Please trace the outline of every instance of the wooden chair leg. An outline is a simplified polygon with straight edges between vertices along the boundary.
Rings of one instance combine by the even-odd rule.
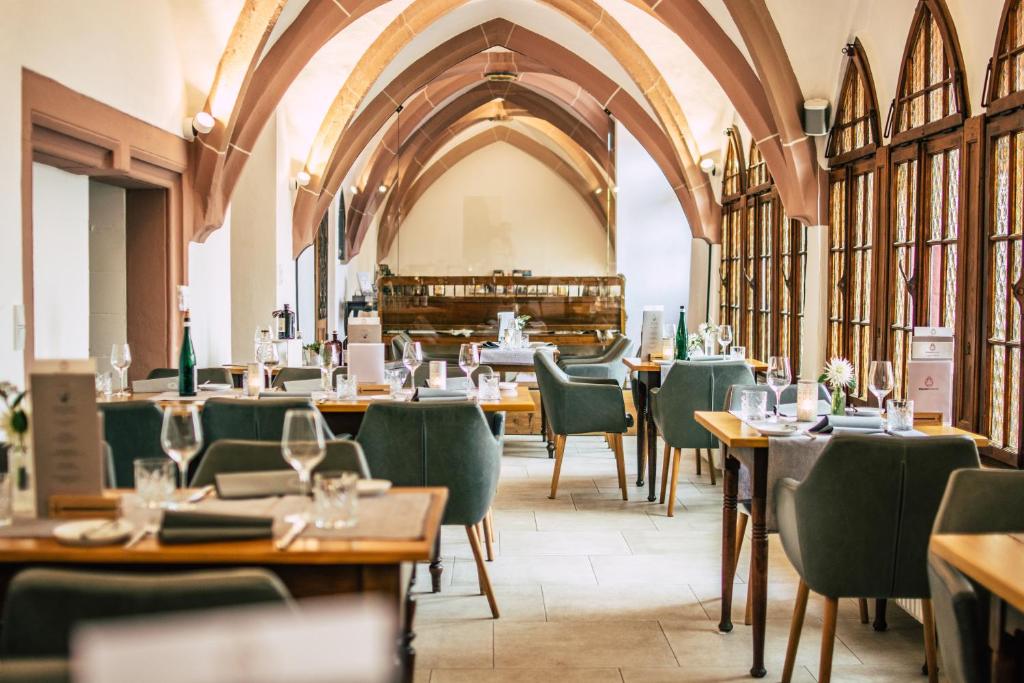
[[[482,592],[487,598],[493,618],[499,618],[500,614],[482,555],[482,551],[479,538],[475,532],[473,525],[466,525],[467,534],[473,553],[477,568],[480,587]]]
[[[818,683],[830,683],[838,609],[838,598],[825,597],[825,605],[819,667]]]
[[[567,437],[564,435],[555,435],[555,461],[552,479],[550,496],[551,500],[556,498],[561,466],[562,464]]]
[[[671,449],[667,441],[664,445],[662,474],[662,478],[659,503],[664,504],[665,502],[669,476]]]
[[[702,472],[701,453],[700,449],[695,449],[695,457],[696,475],[700,476]]]
[[[716,485],[716,474],[715,470],[713,457],[711,448],[706,449],[710,479],[712,486]]]
[[[737,526],[735,548],[735,553],[734,555],[735,561],[733,569],[733,582],[735,579],[736,569],[738,566],[740,554],[744,542],[745,532],[749,518],[747,514],[737,513]]]
[[[676,500],[677,482],[679,474],[679,467],[681,456],[681,449],[676,447],[673,451],[672,464],[670,479],[670,490],[667,506],[667,517],[674,517],[674,509]]]
[[[623,501],[628,501],[628,492],[624,457],[622,435],[620,434],[609,434],[607,438],[612,442],[616,460],[619,485],[621,490]]]
[[[782,683],[790,683],[794,668],[806,612],[809,590],[807,584],[801,579],[798,587],[787,647],[784,667],[782,677]]]
[[[868,624],[870,620],[869,615],[869,611],[867,599],[861,597],[858,601],[860,617],[860,624]]]
[[[752,560],[748,569],[747,588],[747,596],[745,608],[744,623],[746,625],[752,625],[752,611],[753,603],[752,576],[753,562]]]
[[[937,683],[938,679],[938,674],[935,624],[932,603],[930,599],[922,599],[922,614],[924,630],[925,649],[927,673],[929,683]]]
[[[482,522],[484,536],[487,561],[493,561],[494,557],[493,538],[493,523],[492,510],[489,509]]]

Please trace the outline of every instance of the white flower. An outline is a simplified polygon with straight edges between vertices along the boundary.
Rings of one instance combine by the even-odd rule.
[[[855,380],[855,375],[853,366],[847,359],[839,357],[834,357],[829,360],[825,367],[824,377],[826,382],[833,388],[847,388],[854,384]]]

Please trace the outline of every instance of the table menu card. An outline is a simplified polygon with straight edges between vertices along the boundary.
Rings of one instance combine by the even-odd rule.
[[[37,515],[48,515],[50,497],[55,494],[100,495],[102,490],[101,428],[95,393],[95,362],[91,360],[44,360],[35,362],[31,372],[29,385],[32,404],[32,450]]]
[[[664,315],[664,306],[644,306],[642,314],[640,360],[647,361],[653,357],[662,357],[662,338]]]

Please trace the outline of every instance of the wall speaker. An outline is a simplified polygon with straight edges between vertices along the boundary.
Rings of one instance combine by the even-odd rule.
[[[829,101],[823,98],[807,99],[803,104],[803,128],[806,135],[813,136],[823,136],[828,133],[830,120],[831,109]]]

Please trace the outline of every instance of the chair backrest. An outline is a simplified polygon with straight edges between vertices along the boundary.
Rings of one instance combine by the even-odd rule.
[[[928,540],[950,474],[959,469],[981,467],[975,443],[966,437],[935,437],[931,438],[840,435],[833,437],[795,494],[795,512],[805,581],[813,591],[832,597],[925,598],[929,596],[926,568]],[[783,534],[783,544],[794,541]]]
[[[197,369],[197,383],[202,384],[207,382],[215,384],[232,384],[232,379],[229,369],[222,367],[209,367]],[[177,368],[155,368],[148,374],[147,379],[177,378],[178,374]]]
[[[554,361],[551,353],[539,350],[534,353],[534,364],[538,386],[552,432],[561,435],[607,432],[621,433],[627,430],[626,410],[621,387],[616,381],[588,378],[572,379]]]
[[[586,362],[578,362],[565,365],[563,370],[570,376],[615,379],[621,386],[625,379],[628,369],[621,360],[631,353],[634,344],[627,336],[619,335],[600,357]]]
[[[293,469],[283,458],[280,444],[267,442],[229,439],[217,441],[205,453],[191,481],[191,486],[198,487],[215,483],[215,475],[222,473],[275,471]],[[369,478],[370,472],[361,447],[353,440],[332,440],[327,442],[325,458],[313,471],[349,471],[357,473],[361,478]]]
[[[490,507],[496,488],[500,467],[500,444],[479,406],[470,402],[447,403],[432,403],[378,402],[368,407],[356,439],[363,448],[369,468],[374,477],[387,479],[399,486],[446,486],[450,490],[443,523],[468,525],[479,522]]]
[[[285,414],[288,410],[297,408],[316,409],[308,399],[272,398],[258,400],[225,398],[211,398],[206,401],[202,414],[202,420],[204,443],[207,448],[220,439],[239,439],[263,441],[281,441]]]
[[[655,397],[652,407],[653,416],[665,440],[674,448],[717,448],[717,440],[694,419],[694,411],[721,410],[725,404],[727,391],[734,385],[754,385],[753,373],[744,361],[675,361]]]
[[[391,337],[390,344],[391,360],[396,361],[402,361],[404,350],[406,344],[412,341],[411,337],[404,331],[401,331]]]
[[[318,379],[322,376],[319,368],[299,367],[282,367],[273,379],[272,384],[273,387],[284,387],[286,382],[314,379]]]
[[[117,573],[34,568],[22,571],[10,582],[3,607],[3,629],[0,635],[0,654],[12,658],[68,656],[70,635],[76,626],[84,622],[167,612],[175,612],[262,603],[290,604],[290,594],[278,578],[266,570],[250,569],[163,574]]]
[[[741,391],[746,390],[763,391],[767,396],[767,409],[772,410],[775,405],[775,393],[766,385],[749,385],[742,384],[729,387],[726,392],[723,410],[741,410]],[[782,404],[796,403],[797,385],[792,384],[783,389],[780,398]],[[825,384],[818,383],[818,400],[831,402],[831,394]]]
[[[162,423],[162,414],[158,406],[151,401],[140,400],[120,402],[102,403],[98,406],[103,416],[104,439],[110,445],[113,464],[112,481],[117,488],[132,488],[134,484],[134,460],[142,458],[152,458],[167,457],[162,448],[160,438]]]

